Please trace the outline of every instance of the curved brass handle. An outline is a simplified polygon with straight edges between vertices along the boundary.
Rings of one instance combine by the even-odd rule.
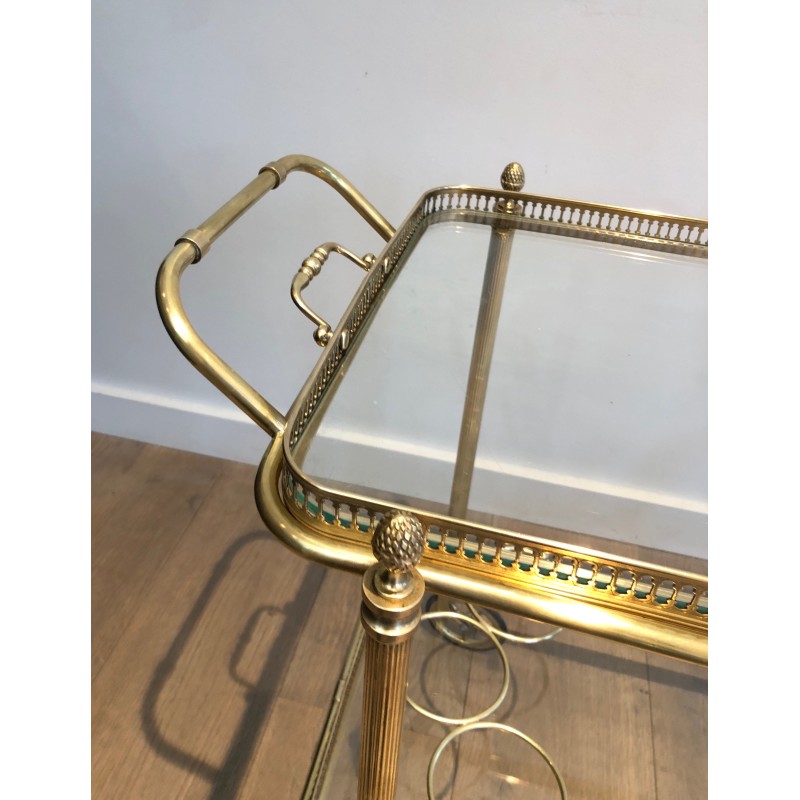
[[[303,314],[318,326],[313,335],[314,339],[320,346],[324,347],[330,339],[332,334],[331,326],[311,309],[302,298],[302,292],[319,273],[326,262],[331,252],[335,252],[346,257],[368,272],[377,261],[375,255],[368,253],[362,258],[338,244],[333,242],[328,242],[316,248],[310,256],[304,260],[298,272],[294,277],[291,288],[291,296],[293,301]]]
[[[213,351],[201,338],[188,320],[180,297],[180,279],[187,266],[200,260],[208,251],[212,243],[264,195],[284,182],[290,172],[299,171],[310,173],[329,184],[387,241],[394,233],[394,229],[354,186],[330,166],[312,157],[303,155],[289,155],[268,164],[260,170],[258,176],[199,226],[188,231],[180,238],[160,266],[156,282],[156,297],[159,314],[172,340],[188,360],[216,387],[273,437],[285,430],[285,417]]]

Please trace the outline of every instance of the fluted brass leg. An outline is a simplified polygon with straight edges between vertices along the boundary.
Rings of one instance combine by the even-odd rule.
[[[396,785],[400,738],[406,699],[410,638],[420,619],[425,584],[415,568],[421,558],[425,540],[421,527],[413,516],[393,512],[386,515],[376,528],[372,549],[379,561],[365,573],[362,585],[362,623],[366,632],[364,659],[364,687],[362,714],[361,751],[358,796],[359,800],[394,800]]]

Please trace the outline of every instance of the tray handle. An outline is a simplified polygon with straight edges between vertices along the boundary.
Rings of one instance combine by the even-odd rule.
[[[292,171],[301,171],[315,175],[333,188],[387,241],[394,233],[394,228],[345,177],[325,163],[307,155],[289,155],[268,164],[260,170],[258,176],[199,226],[191,229],[179,238],[160,266],[156,281],[156,298],[159,314],[168,333],[180,351],[207,379],[272,437],[285,430],[286,418],[207,345],[191,324],[184,309],[180,292],[180,280],[185,269],[205,256],[214,241],[269,191],[280,186]]]
[[[317,326],[313,336],[315,342],[324,348],[332,336],[332,329],[330,325],[310,308],[302,297],[302,292],[319,273],[331,253],[335,252],[347,258],[367,272],[371,270],[377,260],[374,254],[368,253],[361,257],[340,245],[334,242],[328,242],[316,248],[308,258],[304,260],[298,272],[294,277],[291,287],[291,298],[300,311]]]

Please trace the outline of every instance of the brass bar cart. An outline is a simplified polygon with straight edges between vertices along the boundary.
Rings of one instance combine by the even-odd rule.
[[[156,286],[158,312],[172,339],[190,363],[272,437],[256,475],[255,500],[266,527],[297,554],[330,567],[362,574],[362,634],[354,636],[348,671],[364,647],[364,684],[359,795],[362,800],[394,798],[401,721],[406,702],[409,641],[421,617],[424,591],[433,592],[447,603],[466,603],[484,636],[497,640],[478,607],[583,632],[704,666],[708,659],[708,577],[633,560],[477,520],[468,510],[507,273],[524,236],[581,245],[590,253],[603,248],[696,263],[708,258],[707,223],[702,220],[523,193],[524,173],[519,164],[508,164],[498,189],[463,186],[441,187],[427,191],[396,230],[337,170],[309,156],[291,155],[265,165],[256,178],[209,218],[180,237],[159,268]],[[449,497],[431,496],[413,504],[378,478],[372,487],[357,476],[322,466],[316,443],[343,385],[352,385],[367,335],[392,288],[428,233],[449,227],[483,242],[481,292],[474,332],[458,338],[470,341],[468,381],[462,398]],[[361,256],[332,241],[319,246],[304,260],[290,287],[293,302],[315,324],[314,339],[324,350],[289,411],[283,415],[207,346],[190,322],[181,303],[180,282],[185,269],[206,256],[213,242],[262,197],[281,185],[294,170],[314,174],[335,189],[387,243],[380,253]],[[310,308],[302,294],[332,254],[350,259],[367,273],[338,325],[330,325]],[[400,393],[400,407],[414,398],[424,408],[426,391],[404,375],[386,391]],[[558,770],[551,764],[563,798],[567,793]],[[335,727],[335,703],[323,750]],[[397,331],[417,323],[410,317]]]

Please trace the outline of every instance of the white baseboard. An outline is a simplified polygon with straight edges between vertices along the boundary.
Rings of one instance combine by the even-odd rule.
[[[163,396],[112,387],[95,383],[92,387],[92,430],[103,433],[250,464],[258,464],[270,441],[268,435],[234,406],[225,410],[201,404],[178,402]]]
[[[705,503],[656,492],[545,472],[533,468],[477,459],[470,504],[477,510],[491,511],[501,506],[509,517],[534,519],[542,524],[707,559],[707,509]],[[92,427],[95,431],[252,464],[259,463],[269,442],[268,435],[234,407],[226,411],[210,406],[177,402],[160,396],[95,384],[92,393]],[[379,439],[343,429],[318,435],[314,449],[315,474],[336,475],[335,464],[347,463],[347,482],[387,489],[409,497],[447,499],[454,465],[451,454],[413,443]]]

